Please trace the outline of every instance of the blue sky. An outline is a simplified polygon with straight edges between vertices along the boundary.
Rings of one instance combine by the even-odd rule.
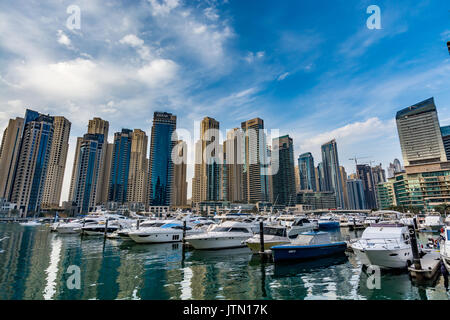
[[[263,118],[268,129],[279,129],[281,134],[290,134],[294,140],[296,158],[300,153],[310,151],[320,162],[320,144],[336,137],[341,162],[349,173],[354,172],[354,163],[348,159],[356,155],[387,165],[392,160],[401,156],[394,118],[397,110],[434,96],[442,126],[450,123],[450,61],[446,43],[450,38],[450,4],[444,0],[414,1],[394,1],[230,0],[226,1],[166,0],[116,1],[85,0],[81,1],[44,1],[17,0],[0,2],[0,128],[5,128],[10,117],[23,116],[26,107],[54,115],[65,115],[73,124],[62,200],[66,200],[74,153],[75,139],[86,131],[88,119],[98,116],[110,121],[110,142],[114,132],[124,128],[140,128],[150,133],[152,114],[157,110],[172,112],[178,116],[178,127],[193,131],[195,122],[208,115],[219,120],[222,130],[240,126],[240,122],[257,116]],[[81,27],[78,31],[66,28],[67,7],[76,4],[81,9]],[[381,10],[381,30],[369,30],[366,26],[368,5],[378,5]],[[189,185],[193,169],[188,168]]]

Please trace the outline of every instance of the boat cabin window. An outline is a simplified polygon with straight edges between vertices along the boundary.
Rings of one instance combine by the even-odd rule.
[[[227,232],[231,229],[228,227],[216,227],[216,228],[212,230],[215,232]]]
[[[238,232],[249,233],[249,230],[245,228],[231,228],[230,232]]]
[[[271,235],[283,237],[286,237],[286,229],[282,228],[276,228],[264,227],[263,232],[266,235]]]

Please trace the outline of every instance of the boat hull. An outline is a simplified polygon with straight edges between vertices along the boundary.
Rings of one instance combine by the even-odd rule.
[[[334,255],[340,254],[344,254],[347,247],[347,244],[344,242],[338,242],[329,244],[321,245],[299,246],[291,245],[275,246],[271,248],[273,254],[273,258],[274,262],[284,261],[289,260],[305,260]]]
[[[186,239],[191,244],[194,249],[201,250],[209,250],[224,249],[244,247],[247,245],[242,242],[248,239],[248,237],[230,236],[232,237],[205,238]]]
[[[361,263],[362,265],[369,266],[370,264],[370,262],[365,252],[365,250],[358,248],[356,248],[352,246],[352,249],[355,254]]]
[[[402,269],[407,268],[413,259],[412,253],[410,248],[404,248],[400,249],[391,250],[381,249],[366,249],[365,251],[368,259],[371,265],[376,265],[383,269]]]
[[[147,234],[143,233],[138,233],[132,232],[128,234],[131,240],[132,240],[137,243],[163,243],[178,242],[182,241],[183,237],[183,233],[181,230],[181,232],[159,233],[151,233]]]

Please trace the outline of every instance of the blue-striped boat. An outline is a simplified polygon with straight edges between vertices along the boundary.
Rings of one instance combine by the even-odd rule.
[[[344,254],[347,247],[346,242],[332,242],[328,233],[319,231],[315,231],[311,232],[306,232],[301,234],[289,244],[275,246],[271,247],[274,262],[289,260],[304,260],[340,254]]]

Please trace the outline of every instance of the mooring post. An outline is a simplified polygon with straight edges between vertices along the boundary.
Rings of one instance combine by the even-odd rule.
[[[259,229],[260,241],[260,253],[263,254],[264,254],[265,251],[264,246],[264,234],[263,223],[262,218],[259,225],[260,231]]]
[[[81,236],[85,235],[84,234],[84,232],[85,222],[86,224],[85,219],[84,217],[83,220],[81,231]]]
[[[187,224],[185,219],[183,222],[183,237],[182,241],[183,249],[185,248],[185,240],[186,234]]]
[[[417,244],[416,232],[414,226],[408,226],[410,237],[410,242],[413,255],[413,260],[414,268],[417,270],[421,270],[422,268],[420,260],[419,252]],[[412,220],[414,221],[414,225],[416,225],[416,217]]]
[[[105,225],[104,238],[108,237],[107,236],[108,224],[109,219],[107,217],[106,219]]]

